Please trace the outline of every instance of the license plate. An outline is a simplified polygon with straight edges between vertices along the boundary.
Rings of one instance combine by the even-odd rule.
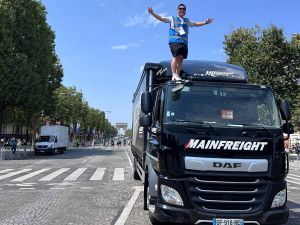
[[[220,219],[214,218],[213,221],[213,225],[244,225],[244,221],[241,219]]]

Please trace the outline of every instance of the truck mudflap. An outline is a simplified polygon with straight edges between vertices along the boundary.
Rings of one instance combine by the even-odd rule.
[[[272,209],[270,207],[275,196],[278,192],[286,188],[286,184],[285,180],[273,181],[258,178],[253,181],[249,178],[232,181],[228,181],[232,178],[226,178],[224,184],[216,183],[217,178],[213,176],[214,182],[210,186],[211,177],[196,177],[178,178],[166,177],[159,175],[158,187],[162,184],[175,189],[180,195],[184,204],[181,206],[176,206],[168,204],[163,200],[160,188],[158,188],[158,195],[157,201],[154,205],[154,210],[150,212],[153,217],[162,222],[183,223],[202,224],[206,225],[210,224],[212,225],[221,224],[215,222],[223,219],[229,221],[231,218],[235,223],[234,225],[252,224],[261,225],[271,225],[283,224],[288,220],[289,212],[285,204],[280,207]],[[235,186],[241,191],[236,191],[238,195],[228,190]],[[216,190],[222,191],[224,187],[226,190],[223,195],[219,195]],[[247,192],[248,189],[256,191],[251,192]],[[215,190],[208,189],[215,186]],[[247,201],[248,195],[251,200]],[[239,220],[242,222],[237,222]]]

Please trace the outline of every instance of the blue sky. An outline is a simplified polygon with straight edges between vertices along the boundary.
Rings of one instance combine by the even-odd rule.
[[[47,18],[48,22],[56,34],[56,51],[61,60],[64,70],[63,85],[68,86],[74,86],[83,93],[90,106],[105,111],[112,111],[106,115],[113,124],[117,122],[127,122],[131,128],[132,105],[131,101],[141,74],[141,69],[145,62],[158,62],[172,57],[168,45],[168,25],[154,20],[147,12],[147,6],[152,6],[155,12],[164,16],[171,16],[176,15],[178,3],[184,3],[187,7],[187,17],[194,21],[203,21],[208,17],[212,17],[215,21],[209,25],[190,29],[189,40],[189,59],[198,59],[226,61],[226,56],[223,51],[224,35],[229,34],[234,30],[241,27],[252,28],[257,24],[264,28],[268,27],[272,24],[284,29],[287,40],[291,38],[292,33],[300,33],[299,17],[300,1],[296,0],[251,0],[246,1],[238,0],[212,0],[208,1],[198,0],[177,1],[147,0],[41,0],[48,12]]]

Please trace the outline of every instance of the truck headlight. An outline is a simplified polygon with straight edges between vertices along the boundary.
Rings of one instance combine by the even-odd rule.
[[[285,204],[286,200],[286,189],[283,190],[277,193],[273,200],[271,208],[274,208],[279,207]]]
[[[179,193],[174,189],[170,187],[165,185],[161,185],[161,194],[164,201],[169,204],[182,206],[184,205],[181,197]]]

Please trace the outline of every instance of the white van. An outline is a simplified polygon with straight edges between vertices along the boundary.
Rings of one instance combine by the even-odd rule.
[[[63,154],[66,149],[68,146],[69,142],[68,131],[68,127],[57,125],[53,125],[55,126],[42,126],[40,131],[40,135],[34,147],[34,151],[36,156],[40,153],[53,153],[58,152],[62,154]]]

